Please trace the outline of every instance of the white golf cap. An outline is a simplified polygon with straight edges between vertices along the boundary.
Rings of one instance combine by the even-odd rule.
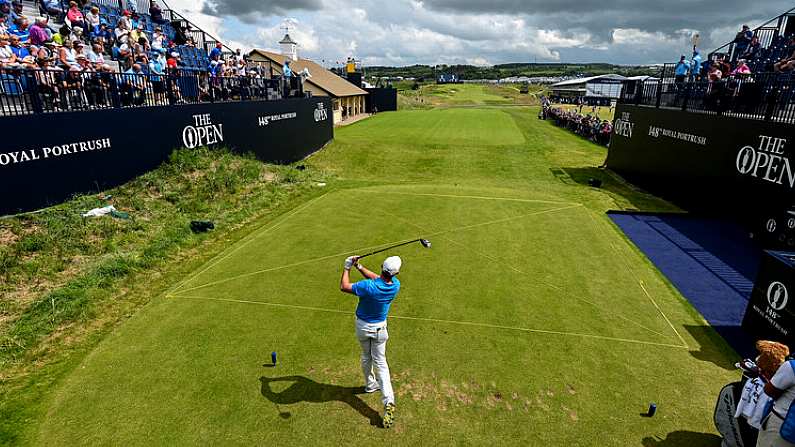
[[[392,276],[394,276],[398,274],[402,265],[402,261],[400,257],[396,256],[392,256],[387,258],[382,265],[382,271],[387,273]]]

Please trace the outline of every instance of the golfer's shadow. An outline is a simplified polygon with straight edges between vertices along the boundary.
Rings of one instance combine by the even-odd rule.
[[[277,405],[288,405],[301,402],[322,403],[337,401],[342,402],[348,405],[370,421],[371,425],[382,426],[382,419],[378,412],[372,408],[357,395],[365,394],[364,387],[345,387],[327,384],[322,384],[302,376],[290,376],[271,378],[262,376],[260,380],[261,384],[261,394],[266,398]],[[271,384],[277,382],[292,382],[291,386],[280,392],[274,392],[271,388]]]

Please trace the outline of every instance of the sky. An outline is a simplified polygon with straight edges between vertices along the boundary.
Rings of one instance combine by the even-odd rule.
[[[287,25],[292,38],[299,43],[299,55],[331,67],[351,56],[370,66],[381,65],[391,66],[453,64],[491,65],[514,62],[604,62],[633,65],[674,62],[691,47],[694,34],[700,35],[699,47],[709,51],[731,41],[743,23],[755,27],[795,6],[792,1],[770,0],[751,2],[736,0],[536,0],[249,0],[167,0],[170,6],[234,48],[276,50]]]

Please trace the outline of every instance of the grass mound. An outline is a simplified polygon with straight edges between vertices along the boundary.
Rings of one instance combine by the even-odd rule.
[[[0,222],[0,333],[0,433],[19,429],[14,426],[31,407],[36,393],[28,394],[30,401],[23,405],[11,398],[11,391],[26,385],[25,376],[31,373],[42,374],[42,366],[67,360],[69,352],[133,313],[152,296],[140,289],[163,287],[160,269],[172,262],[189,262],[200,257],[199,248],[232,231],[254,218],[261,218],[277,207],[309,191],[309,173],[289,166],[266,165],[250,157],[206,149],[178,150],[160,167],[120,187],[94,195],[79,196],[63,204],[37,212],[4,218]],[[92,208],[109,204],[129,214],[129,220],[110,217],[84,218],[80,215]],[[200,235],[193,234],[188,227],[191,219],[209,219],[215,221],[218,232]]]

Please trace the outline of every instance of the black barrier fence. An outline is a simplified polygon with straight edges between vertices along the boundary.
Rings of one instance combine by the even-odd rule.
[[[5,134],[0,152],[0,215],[31,210],[58,203],[78,193],[96,192],[119,185],[158,166],[177,148],[226,147],[240,153],[252,153],[261,161],[283,163],[299,160],[321,148],[333,138],[331,100],[327,97],[274,101],[225,102],[212,104],[189,104],[177,107],[167,106],[117,108],[76,112],[13,116],[3,118],[3,125],[12,130]]]
[[[389,111],[397,111],[398,107],[397,102],[397,89],[391,88],[366,88],[365,90],[369,93],[366,97],[366,112],[371,113],[375,113]]]
[[[238,101],[278,100],[287,97],[304,97],[301,77],[267,79],[253,76],[218,77],[198,72],[171,72],[167,74],[123,73],[107,71],[70,71],[52,67],[47,69],[0,69],[0,117],[8,116],[83,110]]]
[[[661,77],[642,81],[633,81],[625,82],[619,103],[695,112],[707,114],[786,123],[795,123],[795,77],[792,72],[786,73],[762,73],[732,76],[719,80],[711,81],[706,77],[676,77],[671,66],[662,71]]]
[[[795,243],[795,228],[788,228],[789,219],[785,216],[795,216],[795,148],[791,145],[795,138],[795,125],[771,121],[752,120],[731,116],[722,116],[624,104],[618,104],[606,166],[633,182],[692,211],[739,218],[757,233],[763,236],[760,240],[766,248],[793,249],[790,244]]]

